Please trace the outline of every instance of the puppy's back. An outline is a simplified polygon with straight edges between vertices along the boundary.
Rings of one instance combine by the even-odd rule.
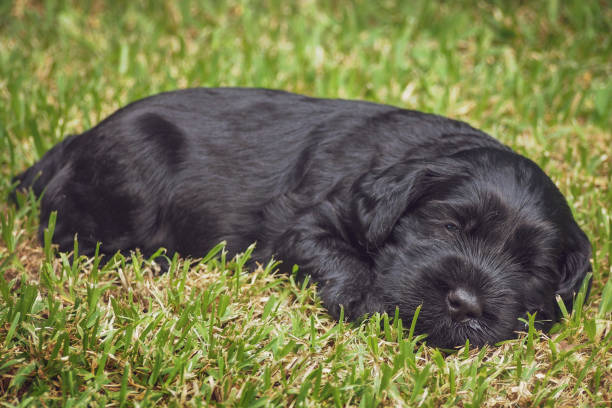
[[[293,213],[284,214],[288,222],[299,212],[326,199],[331,190],[347,189],[360,175],[412,156],[422,158],[483,145],[501,147],[498,142],[464,123],[436,116],[368,102],[313,98],[272,90],[232,88],[207,89],[200,88],[163,93],[135,102],[119,110],[88,131],[69,138],[52,149],[37,163],[17,178],[21,189],[32,187],[38,196],[46,189],[41,206],[41,232],[51,211],[59,210],[56,234],[69,249],[75,231],[83,241],[103,241],[109,251],[147,245],[151,251],[160,246],[195,255],[224,238],[238,249],[262,238],[260,228],[272,203],[290,199]]]

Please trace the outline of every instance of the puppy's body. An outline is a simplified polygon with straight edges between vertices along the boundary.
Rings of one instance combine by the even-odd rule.
[[[538,312],[545,329],[558,318],[553,297],[559,292],[569,305],[588,268],[590,244],[574,221],[562,195],[536,165],[468,124],[436,116],[365,102],[317,99],[277,91],[249,89],[192,89],[156,95],[127,106],[83,134],[68,137],[18,178],[22,188],[31,186],[36,194],[44,193],[41,203],[41,233],[51,211],[59,211],[54,239],[62,250],[70,250],[76,232],[82,251],[91,253],[99,240],[105,253],[138,248],[149,255],[161,247],[183,255],[200,256],[221,240],[227,240],[230,251],[237,252],[257,241],[255,260],[264,261],[275,255],[287,270],[296,263],[319,284],[321,297],[333,316],[338,316],[342,304],[349,319],[377,311],[393,313],[398,306],[402,317],[409,320],[418,304],[423,304],[418,327],[434,345],[455,346],[469,338],[472,344],[492,343],[512,336],[525,312]]]

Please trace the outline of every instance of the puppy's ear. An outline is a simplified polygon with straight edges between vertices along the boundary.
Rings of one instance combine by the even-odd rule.
[[[353,186],[352,219],[353,224],[352,228],[360,245],[368,249],[379,247],[389,235],[395,224],[412,203],[416,202],[422,195],[424,191],[421,187],[427,174],[427,169],[425,165],[413,162],[403,162],[382,170],[369,172],[356,181]]]
[[[584,232],[575,224],[571,226],[571,231],[568,235],[566,252],[560,261],[559,271],[560,273],[560,280],[558,285],[557,292],[561,297],[568,311],[571,312],[574,298],[580,289],[587,272],[593,271],[590,261],[591,247],[590,243]],[[590,291],[591,283],[590,281],[586,295],[588,297]]]

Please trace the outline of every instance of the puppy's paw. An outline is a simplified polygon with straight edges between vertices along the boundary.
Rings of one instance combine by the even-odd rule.
[[[383,304],[374,293],[365,290],[357,291],[351,291],[346,288],[338,290],[334,290],[327,285],[321,290],[321,297],[325,306],[331,315],[336,319],[340,319],[341,309],[344,309],[344,318],[348,321],[357,321],[372,314],[377,312],[382,313],[384,310]]]

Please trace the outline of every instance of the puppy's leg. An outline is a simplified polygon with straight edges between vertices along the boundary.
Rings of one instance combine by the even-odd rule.
[[[300,277],[309,274],[318,285],[318,292],[325,306],[333,317],[339,318],[341,307],[344,307],[344,314],[347,319],[353,321],[358,319],[367,314],[384,311],[384,306],[380,296],[381,291],[376,288],[376,280],[366,259],[348,242],[334,230],[323,224],[312,215],[307,215],[300,220],[297,227],[283,234],[277,247],[280,258],[287,265],[286,269],[290,269],[292,265],[297,264],[300,269]]]
[[[48,183],[40,204],[40,216],[39,239],[43,241],[45,230],[48,226],[48,221],[51,213],[56,210],[57,216],[53,238],[53,242],[58,245],[61,252],[68,252],[73,249],[75,234],[78,238],[80,254],[90,256],[94,254],[98,242],[102,243],[100,250],[102,254],[109,256],[120,250],[127,250],[136,248],[133,215],[138,207],[138,203],[128,194],[118,192],[113,186],[109,187],[86,179],[81,180],[75,171],[73,163],[69,163],[58,170]]]

